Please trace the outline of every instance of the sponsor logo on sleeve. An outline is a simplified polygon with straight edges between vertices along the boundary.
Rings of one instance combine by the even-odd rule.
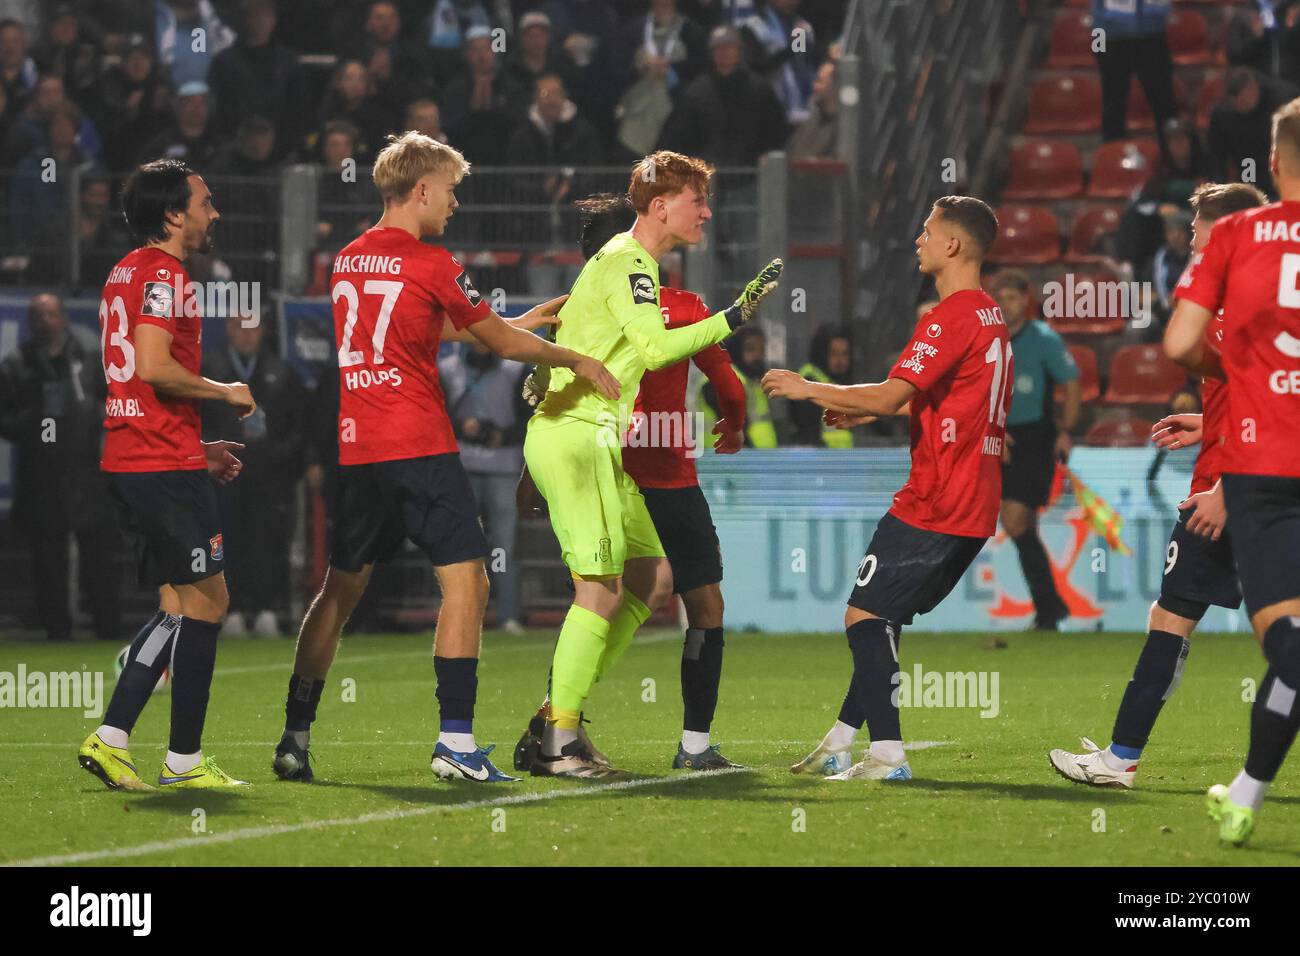
[[[924,373],[926,359],[937,356],[938,352],[937,348],[923,341],[912,342],[913,354],[899,364],[901,368],[909,369],[918,374]]]
[[[657,296],[653,279],[648,274],[636,273],[628,276],[634,304],[650,303],[657,304]]]
[[[171,319],[175,292],[173,286],[167,282],[146,282],[143,291],[143,301],[141,309],[142,314],[158,318]]]
[[[482,300],[481,294],[477,290],[468,276],[466,272],[463,271],[456,277],[455,282],[465,296],[471,307],[477,307]]]

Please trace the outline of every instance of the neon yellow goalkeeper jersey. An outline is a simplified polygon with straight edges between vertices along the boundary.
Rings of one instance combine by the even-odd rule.
[[[621,395],[617,401],[604,398],[589,381],[577,378],[569,368],[553,368],[546,396],[537,411],[537,416],[572,418],[604,426],[626,420],[634,404],[643,373],[670,365],[726,338],[732,332],[722,312],[691,326],[669,330],[659,305],[659,265],[629,231],[615,236],[587,262],[559,316],[557,344],[600,360],[621,383]]]

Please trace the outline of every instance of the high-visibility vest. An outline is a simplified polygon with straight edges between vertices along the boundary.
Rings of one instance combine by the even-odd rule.
[[[823,444],[828,448],[845,449],[853,448],[853,439],[850,431],[826,427],[824,424],[821,434]],[[829,376],[811,362],[804,365],[799,372],[804,378],[824,384],[833,384]]]
[[[771,417],[769,402],[758,381],[751,380],[738,368],[732,366],[746,393],[746,438],[749,446],[755,448],[773,448],[778,447],[777,431]],[[703,393],[707,383],[707,379],[701,382],[697,405],[697,410],[706,415],[705,434],[709,434],[716,420],[714,411],[704,399]]]

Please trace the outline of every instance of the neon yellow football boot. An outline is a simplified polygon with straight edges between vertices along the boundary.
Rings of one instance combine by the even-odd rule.
[[[160,790],[191,789],[222,789],[248,786],[248,782],[233,778],[218,767],[211,756],[204,756],[198,766],[186,772],[178,773],[170,769],[164,761],[158,782]]]
[[[1255,812],[1252,808],[1235,804],[1229,798],[1229,790],[1227,786],[1220,784],[1211,787],[1207,793],[1207,809],[1211,818],[1220,824],[1220,840],[1238,847],[1244,845],[1254,830],[1255,824]]]
[[[110,746],[95,732],[86,738],[79,749],[78,760],[81,767],[95,776],[111,789],[149,791],[155,789],[142,780],[127,749]]]

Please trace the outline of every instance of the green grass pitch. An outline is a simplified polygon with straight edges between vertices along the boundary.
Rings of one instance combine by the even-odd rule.
[[[1056,777],[1045,756],[1050,747],[1075,748],[1082,733],[1103,745],[1142,640],[1140,634],[1056,635],[904,634],[903,667],[999,674],[999,714],[982,719],[973,708],[908,708],[902,712],[905,740],[933,743],[909,755],[916,780],[906,784],[838,783],[792,776],[786,768],[809,751],[835,718],[850,667],[843,636],[730,634],[714,739],[750,771],[707,777],[668,770],[680,728],[679,635],[662,631],[643,634],[588,702],[594,741],[636,777],[626,784],[531,779],[496,787],[438,781],[427,767],[437,724],[428,635],[348,637],[328,683],[313,737],[316,784],[281,784],[268,769],[280,728],[293,647],[289,641],[222,641],[205,735],[205,748],[228,771],[254,784],[242,793],[129,794],[109,792],[76,765],[76,747],[97,722],[72,709],[0,710],[0,862],[178,865],[641,865],[1184,865],[1294,865],[1300,848],[1296,762],[1283,768],[1248,849],[1222,849],[1202,806],[1206,787],[1232,779],[1244,754],[1249,712],[1242,682],[1263,676],[1263,660],[1249,635],[1196,635],[1181,688],[1162,713],[1134,792],[1088,789]],[[486,634],[476,724],[479,742],[496,741],[502,769],[544,686],[552,635],[538,632],[522,637]],[[0,672],[104,669],[107,703],[116,648],[90,643],[54,645],[0,641]],[[169,694],[156,694],[133,734],[132,752],[147,780],[155,775],[165,749]],[[355,702],[341,701],[345,678],[355,682]]]

